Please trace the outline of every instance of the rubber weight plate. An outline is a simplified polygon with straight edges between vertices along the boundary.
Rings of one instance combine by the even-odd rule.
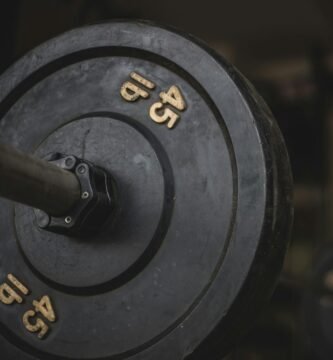
[[[108,170],[117,182],[120,204],[117,215],[106,232],[97,234],[89,239],[69,238],[39,230],[35,223],[34,210],[21,205],[13,205],[4,199],[0,201],[1,252],[0,257],[1,299],[0,308],[1,358],[12,359],[218,359],[229,350],[243,331],[255,318],[258,310],[273,289],[283,260],[291,223],[291,179],[288,158],[280,133],[271,114],[251,86],[233,67],[196,40],[171,30],[146,23],[113,22],[74,30],[48,42],[28,54],[0,78],[0,141],[41,157],[57,152],[78,156]]]

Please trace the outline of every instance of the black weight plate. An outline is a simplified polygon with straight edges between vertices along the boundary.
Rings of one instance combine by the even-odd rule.
[[[5,358],[26,359],[217,359],[229,350],[247,325],[252,322],[258,309],[272,290],[283,260],[291,223],[291,180],[288,158],[280,133],[269,111],[246,80],[222,59],[195,40],[171,30],[146,23],[115,22],[74,30],[48,42],[28,54],[0,78],[0,141],[40,156],[56,151],[82,157],[110,171],[117,181],[120,199],[118,215],[107,232],[88,239],[71,239],[37,230],[33,210],[20,205],[14,206],[4,200],[0,201],[0,226],[1,232],[0,277],[4,282],[11,272],[32,290],[22,304],[0,305],[0,345]],[[33,307],[32,302],[46,295],[51,298],[58,320],[50,327],[49,335],[42,340],[25,328],[21,317]],[[187,106],[185,111],[176,110],[177,104],[164,105],[181,116],[173,130],[150,119],[149,108],[172,86],[179,87]],[[129,103],[120,94],[121,86],[130,79],[133,70],[156,85],[155,89],[144,88],[151,96]]]

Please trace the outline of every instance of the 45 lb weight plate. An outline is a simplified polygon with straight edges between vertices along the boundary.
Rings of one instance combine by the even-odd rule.
[[[196,40],[172,30],[141,22],[114,22],[74,30],[47,42],[25,56],[0,78],[0,141],[43,159],[51,153],[70,154],[108,170],[116,182],[118,205],[116,213],[103,230],[86,238],[52,233],[37,227],[35,209],[0,199],[0,224],[1,244],[0,265],[0,349],[2,358],[6,359],[165,360],[218,359],[229,350],[243,331],[254,319],[258,310],[273,289],[283,260],[291,224],[291,177],[287,153],[278,128],[270,112],[251,86],[232,66]],[[72,219],[64,214],[64,222],[68,225]]]

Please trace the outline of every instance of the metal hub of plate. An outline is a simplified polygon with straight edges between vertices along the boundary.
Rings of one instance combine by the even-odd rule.
[[[105,231],[89,239],[71,238],[43,231],[35,225],[34,209],[0,200],[0,229],[1,233],[0,276],[4,285],[0,289],[0,346],[4,358],[27,359],[143,359],[147,360],[218,359],[227,352],[272,290],[283,259],[291,222],[291,183],[288,159],[281,136],[270,113],[251,87],[231,66],[192,39],[173,31],[146,23],[115,22],[74,30],[46,43],[24,57],[0,78],[0,141],[41,157],[56,152],[74,155],[104,168],[115,178],[119,193],[119,209]]]
[[[87,239],[72,239],[45,231],[41,231],[37,226],[26,226],[34,223],[34,210],[24,206],[16,206],[15,223],[18,243],[32,269],[42,277],[46,277],[57,288],[69,293],[92,294],[106,291],[119,286],[128,281],[140,271],[159,248],[171,216],[174,193],[172,171],[166,155],[159,149],[160,145],[157,139],[151,145],[149,135],[154,140],[153,135],[146,131],[140,132],[140,127],[135,128],[126,118],[118,119],[110,114],[98,114],[71,121],[55,131],[41,143],[36,153],[41,157],[60,148],[98,164],[111,171],[117,179],[121,208],[118,212],[117,216],[106,230]],[[169,184],[167,189],[163,173],[163,167]]]

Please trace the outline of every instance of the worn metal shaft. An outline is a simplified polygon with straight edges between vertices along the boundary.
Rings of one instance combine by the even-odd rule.
[[[78,180],[74,174],[48,162],[26,154],[19,151],[7,145],[0,144],[0,196],[44,211],[52,216],[63,216],[80,200],[80,185]]]

